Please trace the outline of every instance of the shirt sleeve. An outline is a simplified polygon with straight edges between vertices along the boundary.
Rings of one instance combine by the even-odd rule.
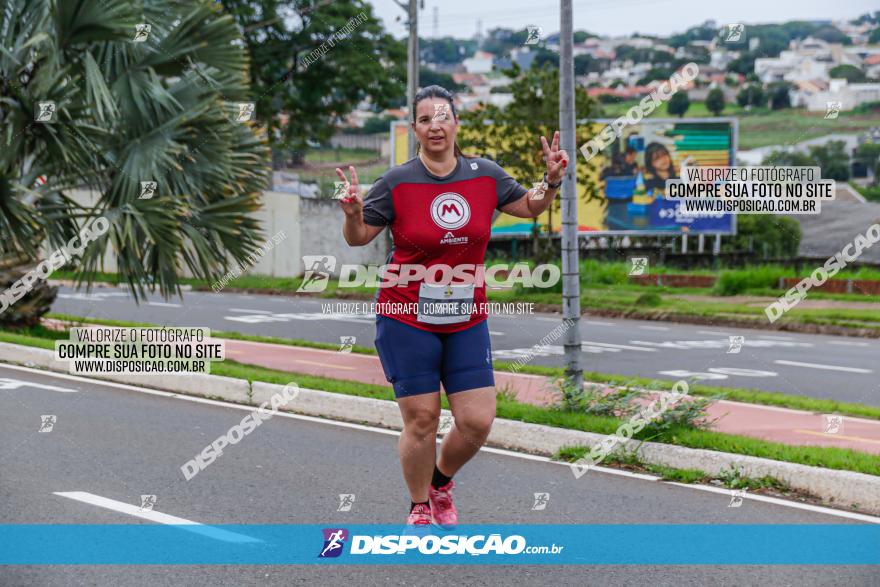
[[[383,177],[379,177],[373,184],[369,191],[364,199],[363,215],[365,223],[374,226],[381,226],[392,225],[394,218],[393,202],[390,187]]]
[[[497,203],[496,208],[500,210],[504,206],[513,202],[524,196],[529,190],[521,185],[498,165],[493,162],[491,164],[492,174],[496,181],[496,189]]]

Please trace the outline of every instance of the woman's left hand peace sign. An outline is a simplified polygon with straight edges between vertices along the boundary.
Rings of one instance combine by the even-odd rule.
[[[547,167],[547,172],[548,182],[553,183],[560,181],[568,163],[568,155],[566,151],[559,149],[559,131],[555,131],[552,142],[549,146],[546,137],[541,136],[542,147]]]

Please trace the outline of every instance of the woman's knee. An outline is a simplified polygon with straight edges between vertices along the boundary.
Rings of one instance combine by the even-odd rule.
[[[407,410],[403,415],[405,429],[420,436],[430,434],[436,434],[439,422],[440,411],[439,406],[436,409],[431,407],[423,407]]]
[[[494,412],[485,411],[483,412],[472,412],[460,415],[455,418],[455,427],[465,435],[483,439],[489,435],[495,416]]]

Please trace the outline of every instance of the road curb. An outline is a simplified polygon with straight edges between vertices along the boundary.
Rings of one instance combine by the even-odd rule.
[[[743,476],[754,478],[772,476],[795,490],[810,493],[831,505],[854,508],[880,516],[880,476],[795,464],[768,459],[658,443],[629,440],[618,445],[621,452],[634,452],[645,463],[683,469],[698,469],[713,475],[739,469]],[[178,375],[115,374],[111,375],[90,375],[96,379],[137,385],[180,393],[258,406],[283,390],[282,385],[259,382],[250,383],[245,380],[214,375],[194,374]],[[402,422],[396,403],[388,401],[301,388],[296,398],[281,409],[299,414],[373,425],[398,430],[402,428]],[[591,447],[606,439],[606,435],[496,418],[488,443],[493,446],[550,457],[563,447],[585,446]],[[54,360],[54,351],[6,343],[0,343],[0,361],[68,373],[67,362]],[[451,416],[447,410],[443,410],[443,416]]]

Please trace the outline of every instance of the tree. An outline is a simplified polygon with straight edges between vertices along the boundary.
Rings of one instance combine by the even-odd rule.
[[[866,75],[862,70],[855,66],[846,64],[842,64],[830,69],[828,73],[829,77],[833,79],[837,79],[839,78],[846,79],[850,83],[860,83],[866,81]]]
[[[421,66],[419,76],[419,84],[422,88],[431,85],[439,85],[452,92],[458,92],[467,90],[467,86],[455,82],[450,74],[442,73]]]
[[[686,91],[679,91],[673,94],[668,103],[668,112],[673,115],[683,117],[689,108],[690,104],[690,100]]]
[[[772,110],[777,110],[791,107],[790,98],[790,94],[789,94],[791,87],[787,82],[774,82],[768,86],[768,90],[770,106]]]
[[[514,80],[509,86],[514,98],[505,109],[489,104],[483,104],[474,111],[462,113],[459,137],[461,148],[468,153],[490,156],[522,184],[529,186],[541,180],[546,167],[539,141],[541,134],[549,139],[559,126],[559,73],[557,68],[546,67],[539,69],[534,67],[524,72],[516,65],[504,74]],[[578,122],[576,129],[576,145],[584,145],[596,130],[585,121],[593,115],[596,104],[579,88],[575,95],[575,115]],[[579,196],[589,200],[598,197],[598,190],[589,173],[591,165],[580,159],[577,164],[577,185]],[[534,251],[537,256],[544,254],[539,249],[539,223],[534,219]],[[553,213],[559,210],[558,198],[548,213],[548,233],[553,231]],[[568,153],[572,158],[577,154]]]
[[[800,223],[793,218],[768,214],[739,214],[737,218],[737,234],[728,240],[728,246],[734,250],[745,251],[751,250],[762,255],[766,258],[777,257],[797,257],[802,234]]]
[[[753,83],[744,86],[737,95],[737,103],[742,107],[748,109],[754,106],[763,107],[767,104],[767,97],[763,89],[760,84]]]
[[[862,143],[857,148],[854,159],[858,161],[868,170],[874,170],[880,169],[880,143]],[[874,176],[874,185],[880,184],[880,176],[875,171]]]
[[[709,91],[705,102],[706,108],[716,116],[720,116],[725,106],[725,98],[724,93],[721,89],[716,87]]]
[[[129,284],[135,299],[144,297],[148,280],[166,297],[179,292],[178,276],[185,265],[195,277],[214,281],[257,250],[262,235],[252,215],[268,182],[269,160],[264,132],[240,117],[250,94],[246,85],[248,58],[234,20],[211,1],[145,1],[135,10],[124,0],[7,0],[0,14],[0,126],[4,132],[4,148],[0,150],[0,292],[5,290],[33,267],[41,251],[56,251],[76,239],[87,225],[108,228],[72,257],[80,282],[91,286],[109,244],[121,279]],[[0,315],[5,324],[33,325],[51,305],[55,292],[40,278],[31,292]],[[89,189],[96,198],[80,204],[70,194],[74,189]],[[155,188],[155,196],[147,199],[142,181]],[[150,32],[135,27],[143,22],[152,23]],[[36,115],[48,113],[47,122],[36,122]]]
[[[578,30],[573,32],[573,42],[576,44],[580,44],[584,43],[587,39],[592,38],[599,38],[596,34],[581,30]]]
[[[395,39],[384,30],[369,4],[362,0],[295,0],[222,0],[223,10],[234,16],[242,31],[251,59],[251,90],[259,120],[267,126],[272,145],[292,152],[294,162],[302,161],[310,141],[324,142],[334,134],[340,116],[348,113],[366,99],[379,108],[404,105],[406,51],[404,43]],[[283,120],[278,113],[289,114]]]
[[[823,145],[811,146],[807,153],[796,151],[775,151],[764,158],[762,165],[783,166],[820,167],[822,179],[833,179],[839,181],[846,181],[850,178],[849,161],[843,141],[831,141]]]
[[[873,44],[880,43],[880,27],[876,27],[878,28],[873,29],[869,36],[868,41],[869,44]]]
[[[849,158],[845,149],[845,143],[842,141],[831,141],[823,145],[810,146],[809,151],[809,155],[815,161],[814,165],[821,167],[823,179],[833,179],[839,181],[847,181],[850,176],[850,171]]]

